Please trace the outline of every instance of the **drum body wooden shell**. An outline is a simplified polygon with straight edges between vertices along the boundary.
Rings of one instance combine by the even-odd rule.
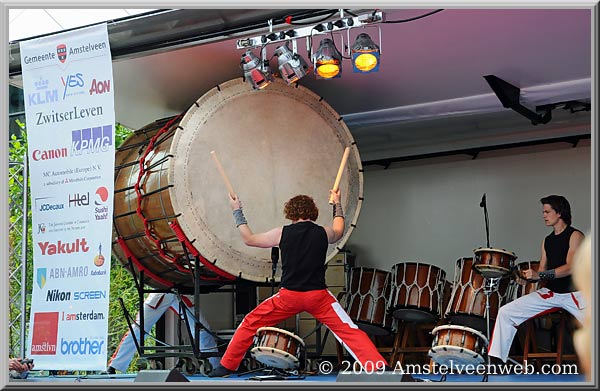
[[[473,268],[473,258],[462,258],[457,260],[455,267],[455,274],[452,293],[449,304],[446,310],[445,317],[454,321],[451,323],[459,323],[463,325],[469,325],[470,319],[472,317],[481,319],[486,318],[487,314],[486,304],[487,300],[484,289],[485,280],[481,274],[476,272]],[[491,292],[490,299],[490,319],[495,319],[500,306],[510,301],[509,290],[510,279],[504,278],[499,281],[497,289]]]
[[[421,322],[431,322],[436,320],[440,317],[444,293],[445,278],[446,274],[444,270],[436,266],[424,263],[410,262],[398,263],[392,266],[392,286],[390,299],[388,300],[390,308],[394,317],[403,320]]]
[[[346,303],[347,312],[351,319],[363,330],[369,334],[376,335],[386,335],[391,332],[393,318],[388,311],[388,301],[391,291],[391,273],[387,271],[372,268],[360,267],[353,267],[350,272],[350,285]]]

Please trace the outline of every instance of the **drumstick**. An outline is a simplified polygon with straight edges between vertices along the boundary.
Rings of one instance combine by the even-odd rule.
[[[333,190],[336,191],[338,190],[340,181],[347,161],[349,155],[350,149],[349,147],[346,147],[344,151],[344,152],[336,178],[334,183]],[[329,204],[333,205],[333,195],[330,195],[329,202]]]
[[[223,179],[226,186],[231,197],[235,197],[235,193],[231,184],[219,160],[217,156],[215,151],[211,151],[210,153]]]

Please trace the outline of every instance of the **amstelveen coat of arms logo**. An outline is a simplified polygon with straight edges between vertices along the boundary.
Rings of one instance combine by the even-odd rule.
[[[59,59],[61,63],[64,63],[66,61],[67,55],[67,48],[65,44],[59,44],[56,49],[57,51],[58,59]]]

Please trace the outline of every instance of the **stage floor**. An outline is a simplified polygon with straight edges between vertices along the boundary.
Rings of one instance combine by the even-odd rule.
[[[361,384],[409,384],[392,381],[387,378],[374,374],[368,376],[362,375],[343,374],[338,377],[337,373],[326,375],[321,374],[302,377],[296,376],[291,376],[286,379],[270,379],[265,372],[254,373],[241,375],[233,374],[226,378],[210,378],[199,375],[182,375],[191,382],[201,382],[205,385],[214,384],[223,385],[235,385],[264,383],[297,386],[318,384],[323,385],[336,383],[340,385]],[[53,376],[37,374],[33,371],[27,379],[10,379],[10,383],[35,383],[36,386],[48,383],[55,386],[59,383],[80,383],[106,385],[129,384],[135,382],[139,384],[156,382],[139,381],[145,378],[138,374],[122,374],[110,375],[106,374],[92,375],[59,375]],[[509,383],[549,384],[558,385],[562,383],[569,385],[575,385],[574,383],[586,384],[585,377],[581,375],[555,375],[529,374],[527,375],[489,375],[487,381],[496,385]],[[426,381],[429,386],[436,384],[442,386],[446,383],[467,383],[482,382],[483,376],[473,375],[449,374],[443,382],[440,375],[413,375],[415,377]],[[166,377],[167,371],[163,371]],[[139,375],[140,379],[136,381]]]

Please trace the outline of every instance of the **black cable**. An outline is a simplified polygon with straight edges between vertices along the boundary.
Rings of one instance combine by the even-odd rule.
[[[330,18],[338,12],[339,11],[335,10],[328,15],[316,21],[309,22],[303,23],[291,22],[287,24],[298,26],[302,26],[309,25],[322,22]]]
[[[347,9],[344,9],[345,12],[353,17],[357,17],[358,16]]]
[[[412,21],[426,17],[434,14],[444,10],[445,9],[440,9],[433,11],[419,16],[407,19],[401,20],[389,21],[385,21],[382,23],[403,23]]]
[[[333,31],[330,31],[331,39],[333,43],[334,47],[340,54],[343,60],[344,59],[351,59],[351,57],[347,57],[343,55],[343,52],[341,52],[338,50],[334,40]]]

